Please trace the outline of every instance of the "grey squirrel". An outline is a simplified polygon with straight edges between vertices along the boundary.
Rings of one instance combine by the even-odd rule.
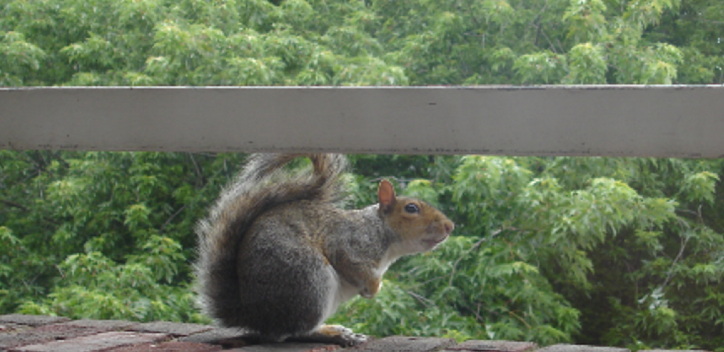
[[[421,200],[396,196],[392,184],[386,180],[379,182],[378,203],[358,210],[344,210],[339,205],[344,192],[341,177],[347,163],[345,156],[334,154],[256,154],[251,156],[238,177],[222,194],[206,219],[200,222],[197,231],[199,238],[199,258],[195,265],[200,303],[205,312],[222,326],[243,328],[255,334],[263,341],[283,341],[289,338],[337,343],[345,346],[356,345],[365,341],[367,337],[337,325],[324,325],[324,321],[335,312],[339,305],[357,295],[371,299],[380,290],[383,274],[394,261],[404,255],[431,250],[447,239],[455,226],[443,213]],[[313,169],[294,173],[283,168],[287,163],[301,156],[310,157]]]

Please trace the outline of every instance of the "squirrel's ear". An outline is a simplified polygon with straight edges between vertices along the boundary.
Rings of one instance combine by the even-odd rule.
[[[380,209],[386,212],[391,209],[396,200],[396,197],[393,185],[387,180],[382,180],[379,185],[378,190],[378,198]]]

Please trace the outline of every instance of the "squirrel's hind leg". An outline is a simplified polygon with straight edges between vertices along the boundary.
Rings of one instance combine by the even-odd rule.
[[[336,272],[329,262],[320,252],[301,244],[298,238],[285,236],[276,237],[275,231],[269,231],[252,238],[239,249],[237,260],[237,271],[240,284],[237,317],[238,325],[258,333],[262,342],[280,342],[291,338],[339,344],[347,346],[357,344],[361,341],[361,337],[342,327],[325,328],[324,321],[335,312],[340,304],[355,295],[357,290],[346,284],[341,283]]]
[[[352,330],[340,325],[331,325],[323,324],[326,319],[335,312],[339,305],[356,295],[356,289],[348,284],[341,282],[334,269],[329,265],[325,265],[323,271],[328,289],[326,292],[324,312],[320,324],[317,328],[308,333],[296,335],[287,340],[294,341],[316,342],[337,344],[346,347],[355,346],[365,342],[369,339],[366,335],[354,333]]]
[[[362,334],[354,333],[352,330],[340,325],[329,325],[323,324],[316,330],[308,334],[289,338],[288,341],[312,342],[316,342],[337,344],[346,347],[355,346],[368,341],[369,337]]]

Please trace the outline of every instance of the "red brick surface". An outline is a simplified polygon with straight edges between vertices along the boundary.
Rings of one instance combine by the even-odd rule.
[[[0,315],[0,324],[14,324],[34,326],[38,326],[69,321],[71,319],[64,317],[38,316],[32,315],[10,314],[8,315]]]
[[[0,334],[6,333],[17,333],[21,331],[26,330],[32,329],[32,327],[25,325],[16,324],[10,323],[0,323]]]
[[[348,349],[348,351],[352,351],[359,352],[363,351],[367,352],[386,351],[399,351],[422,352],[427,352],[438,351],[456,344],[455,339],[440,338],[418,337],[393,336],[371,341],[355,347]]]
[[[675,351],[666,350],[657,349],[653,350],[639,350],[639,352],[673,352]],[[707,352],[709,351],[701,350],[678,350],[674,352]]]
[[[241,347],[232,349],[226,351],[233,352],[322,352],[339,350],[341,346],[333,345],[329,345],[317,343],[311,343],[294,342],[290,343],[282,343],[264,344]]]
[[[222,346],[186,342],[172,341],[159,344],[151,343],[115,348],[108,351],[109,352],[213,352],[222,350]]]
[[[316,343],[293,342],[272,344],[261,344],[240,329],[217,328],[203,325],[165,322],[137,323],[127,321],[85,320],[70,321],[66,318],[39,316],[12,315],[0,315],[0,351],[19,352],[41,351],[120,352],[160,351],[171,352],[209,352],[223,350],[233,352],[316,352],[331,351],[358,352],[362,351],[457,352],[631,352],[627,349],[619,348],[561,344],[539,348],[535,343],[508,341],[485,341],[471,340],[458,344],[452,339],[428,337],[413,337],[395,336],[376,339],[356,347],[345,349],[335,345]],[[641,351],[644,352],[674,352],[662,350]],[[676,351],[680,352],[708,352],[706,351]]]
[[[537,344],[530,342],[502,341],[491,341],[469,340],[456,345],[452,346],[445,349],[445,352],[459,351],[466,352],[527,352],[535,350],[538,348]]]
[[[66,340],[49,342],[49,343],[31,345],[19,347],[11,350],[11,352],[95,352],[106,351],[113,348],[118,347],[144,343],[157,342],[168,339],[169,335],[154,333],[119,332],[115,331],[113,332],[108,332]]]
[[[78,320],[70,321],[61,324],[87,328],[92,328],[107,331],[120,330],[139,324],[134,322],[119,320],[101,320],[87,319]]]
[[[604,347],[581,345],[559,344],[546,347],[536,351],[539,352],[630,352],[630,350],[624,348]]]
[[[212,328],[214,329],[181,338],[178,340],[185,342],[191,342],[213,344],[218,344],[230,347],[239,345],[231,343],[234,341],[244,341],[242,340],[234,340],[246,333],[242,330],[233,328]]]
[[[32,329],[27,329],[5,333],[0,333],[0,350],[5,350],[20,346],[35,344],[63,339],[66,339],[103,332],[104,330],[92,328],[85,328],[76,326],[60,324],[51,324]]]
[[[205,325],[183,323],[163,322],[153,322],[149,323],[143,323],[130,326],[127,330],[143,332],[153,332],[164,333],[176,336],[187,336],[198,333],[208,331],[213,329],[213,327]]]

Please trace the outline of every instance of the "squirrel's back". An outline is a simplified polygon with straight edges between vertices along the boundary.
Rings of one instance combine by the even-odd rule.
[[[253,154],[250,158],[235,182],[224,191],[206,219],[201,221],[197,228],[199,239],[199,257],[195,266],[200,304],[207,314],[224,326],[238,326],[237,308],[240,290],[237,274],[237,255],[239,244],[258,217],[274,208],[287,203],[303,200],[328,203],[336,203],[341,193],[340,175],[346,169],[346,160],[342,155],[332,154]],[[296,158],[308,156],[312,161],[313,169],[305,172],[291,173],[283,169],[285,165]]]

